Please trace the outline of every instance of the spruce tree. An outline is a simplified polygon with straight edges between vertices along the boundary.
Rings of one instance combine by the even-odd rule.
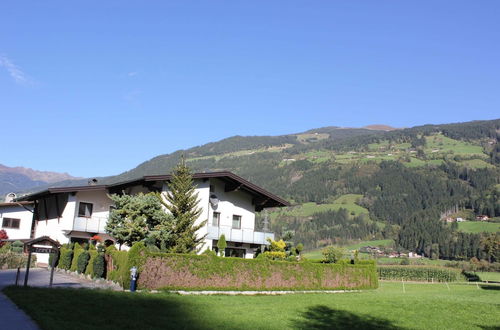
[[[162,201],[163,205],[169,210],[173,217],[171,231],[173,246],[167,247],[170,252],[177,253],[188,253],[197,251],[201,242],[205,236],[198,236],[196,232],[206,224],[206,220],[199,223],[195,224],[200,215],[202,210],[198,206],[199,202],[192,175],[190,169],[185,163],[184,157],[182,157],[180,162],[174,169],[170,183],[168,185],[169,190],[166,195],[166,201]]]

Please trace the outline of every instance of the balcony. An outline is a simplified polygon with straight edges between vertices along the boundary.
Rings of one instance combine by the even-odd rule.
[[[94,216],[90,217],[74,217],[73,230],[76,231],[80,231],[94,233],[105,233],[105,229],[104,229],[108,219],[107,217],[99,217]]]
[[[208,225],[208,234],[205,238],[219,240],[220,235],[224,234],[226,241],[245,243],[256,244],[261,244],[269,245],[268,238],[274,239],[274,233],[262,232],[255,231],[252,229],[235,229],[229,226],[221,226],[217,227]]]

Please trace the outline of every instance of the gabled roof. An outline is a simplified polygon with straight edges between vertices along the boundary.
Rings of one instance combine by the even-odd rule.
[[[225,192],[240,190],[245,191],[255,197],[253,201],[258,211],[267,207],[273,207],[290,206],[289,202],[248,181],[233,173],[228,171],[221,171],[217,172],[193,173],[193,179],[203,179],[216,178],[221,180],[226,183]],[[102,190],[119,191],[128,187],[139,185],[147,186],[159,182],[170,181],[173,175],[154,175],[152,176],[146,176],[136,179],[116,183],[108,185],[96,185],[69,187],[64,187],[50,188],[46,190],[22,197],[17,199],[19,201],[33,201],[47,195],[59,193],[69,193],[81,191],[89,191]]]

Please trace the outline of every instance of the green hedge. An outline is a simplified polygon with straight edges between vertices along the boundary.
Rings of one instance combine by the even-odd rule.
[[[58,264],[58,268],[69,270],[71,266],[73,255],[73,251],[71,248],[65,247],[61,247],[60,252],[60,258]]]
[[[422,266],[394,266],[390,265],[388,266],[378,266],[379,279],[384,280],[394,280],[417,281],[421,281],[450,282],[465,280],[460,270],[456,269],[442,267]]]
[[[119,251],[115,249],[111,249],[106,252],[111,259],[112,257],[113,265],[113,269],[106,274],[106,278],[120,284],[125,288],[129,285],[129,275],[130,273],[128,267],[128,255],[127,251]]]
[[[73,256],[72,262],[70,267],[70,271],[77,271],[78,269],[78,261],[79,257],[85,250],[80,246],[81,245],[76,243],[75,245],[74,243]]]
[[[263,259],[222,258],[203,255],[157,253],[145,252],[138,281],[139,288],[152,289],[222,290],[324,290],[347,289],[370,289],[378,287],[378,278],[374,261],[361,264],[326,264],[306,262],[274,261]]]
[[[85,271],[85,275],[88,275],[93,276],[94,272],[93,268],[94,264],[94,260],[97,256],[98,254],[99,253],[95,250],[90,249],[88,252],[89,252],[90,258],[88,261],[88,263]]]

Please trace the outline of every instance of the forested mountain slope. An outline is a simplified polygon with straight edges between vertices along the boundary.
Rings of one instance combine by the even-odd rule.
[[[289,231],[293,232],[296,240],[304,243],[307,249],[359,239],[392,238],[402,248],[445,258],[485,257],[479,246],[482,235],[459,231],[456,225],[447,224],[441,219],[445,216],[464,212],[475,220],[475,215],[486,215],[491,218],[500,217],[500,119],[441,125],[429,125],[393,130],[381,125],[382,130],[326,127],[295,134],[276,136],[233,137],[196,147],[156,157],[118,176],[100,179],[104,183],[122,181],[146,175],[169,173],[183,154],[193,171],[229,170],[291,201],[295,207],[269,211],[272,229],[280,236]]]

